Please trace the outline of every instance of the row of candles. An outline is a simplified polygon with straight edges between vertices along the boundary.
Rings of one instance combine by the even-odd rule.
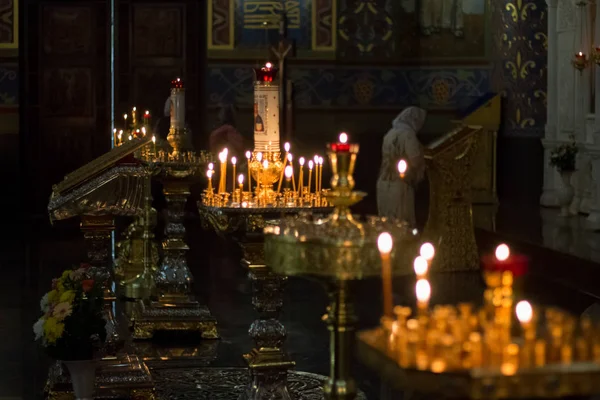
[[[323,157],[316,155],[312,159],[307,162],[303,156],[298,159],[299,168],[298,179],[298,186],[296,186],[296,180],[294,175],[293,156],[290,152],[290,143],[284,143],[285,154],[277,188],[277,195],[281,192],[283,180],[284,176],[287,183],[291,182],[293,186],[293,190],[301,194],[307,189],[308,193],[312,193],[313,188],[312,177],[315,169],[315,176],[314,189],[315,193],[321,192],[322,188]],[[228,169],[228,163],[231,163],[232,169],[232,188],[236,188],[236,177],[239,185],[239,189],[243,190],[244,179],[244,174],[236,175],[237,159],[235,156],[228,159],[228,149],[226,148],[218,154],[220,165],[217,193],[220,194],[226,192]],[[248,192],[252,192],[252,176],[250,166],[250,162],[253,154],[248,150],[245,155],[247,159],[247,173],[248,179],[247,184]],[[254,156],[257,161],[262,164],[263,171],[268,169],[270,162],[266,156],[263,160],[263,152],[256,152]],[[210,163],[208,167],[207,176],[209,180],[209,191],[214,190],[212,184],[212,178],[215,173],[214,164]],[[260,186],[267,183],[261,182],[261,173],[257,172],[257,185]],[[306,184],[304,180],[305,176],[304,169],[306,164],[308,168],[308,180]]]
[[[138,126],[137,107],[132,107],[131,120],[129,120],[128,114],[123,114],[124,125],[124,129],[113,129],[113,138],[114,146],[118,146],[123,144],[125,140],[131,140],[136,137],[146,136],[146,134],[151,128],[151,116],[148,110],[144,112],[142,120],[142,127]],[[129,126],[127,121],[131,121]],[[123,136],[127,134],[127,138]]]
[[[570,364],[575,361],[586,362],[600,362],[600,338],[596,329],[587,317],[577,321],[575,317],[557,309],[547,308],[543,314],[546,324],[544,332],[538,329],[540,315],[528,301],[522,299],[513,308],[514,296],[513,284],[526,267],[525,257],[511,254],[508,246],[504,244],[498,245],[494,257],[487,257],[484,261],[484,277],[487,284],[484,307],[477,311],[470,302],[452,306],[436,306],[433,310],[429,309],[431,287],[428,278],[429,265],[435,254],[434,246],[428,243],[422,245],[413,265],[417,279],[415,287],[417,310],[414,316],[410,307],[392,306],[392,279],[390,255],[393,247],[392,237],[387,233],[381,233],[378,243],[382,264],[384,314],[382,322],[387,355],[395,360],[401,367],[439,373],[477,368],[492,368],[507,376],[515,375],[519,369],[539,368],[551,364]],[[522,328],[512,327],[513,313]]]

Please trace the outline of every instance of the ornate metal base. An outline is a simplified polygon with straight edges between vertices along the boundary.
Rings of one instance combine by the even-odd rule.
[[[142,400],[155,400],[153,380],[147,367],[136,355],[128,355],[117,358],[108,358],[100,361],[96,374],[96,398],[116,398]],[[72,389],[70,376],[59,360],[50,369],[46,390],[48,400],[58,400],[75,399]]]
[[[151,341],[134,341],[132,344],[132,349],[151,369],[158,368],[182,368],[186,367],[190,368],[207,367],[217,358],[218,348],[220,341],[214,340],[204,340],[197,344],[191,345],[170,346],[172,345],[162,346]]]
[[[135,304],[133,315],[133,339],[152,339],[156,331],[195,331],[199,333],[203,339],[218,339],[219,337],[217,330],[217,321],[211,314],[208,308],[192,300],[185,303],[172,303],[153,301],[139,301]]]
[[[197,368],[195,369],[169,369],[153,370],[153,376],[156,387],[157,397],[161,399],[178,400],[190,399],[235,400],[240,398],[250,383],[250,377],[246,368]],[[303,372],[290,371],[288,377],[288,387],[292,400],[324,400],[323,385],[327,378],[321,375]],[[359,393],[356,400],[367,400],[363,393]],[[277,396],[272,399],[279,399]]]

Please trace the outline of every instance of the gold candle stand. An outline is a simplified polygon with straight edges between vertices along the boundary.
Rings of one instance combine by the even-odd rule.
[[[137,156],[155,170],[155,174],[163,184],[163,189],[167,202],[167,223],[165,231],[166,237],[162,245],[164,256],[155,278],[156,288],[154,300],[138,301],[133,313],[134,339],[151,339],[157,331],[196,331],[205,339],[218,339],[217,323],[207,307],[195,300],[192,291],[193,278],[186,259],[189,248],[185,241],[184,210],[190,191],[190,186],[199,180],[198,171],[210,161],[208,155],[203,153],[198,156],[189,149],[188,139],[172,128],[168,139],[169,145],[161,144],[158,154],[150,152],[150,148]]]
[[[249,367],[251,382],[239,400],[261,400],[264,393],[273,393],[281,399],[291,399],[287,383],[288,371],[294,368],[295,362],[291,360],[283,348],[286,337],[286,328],[278,319],[283,307],[283,297],[287,277],[274,273],[265,263],[262,231],[269,222],[280,218],[284,215],[296,215],[301,212],[310,212],[317,215],[327,212],[329,208],[278,208],[268,207],[260,208],[214,207],[206,206],[200,202],[198,208],[205,228],[214,230],[219,236],[224,237],[228,235],[235,236],[243,251],[242,266],[249,269],[249,277],[252,283],[252,303],[259,316],[250,326],[249,333],[256,346],[248,353],[243,355]]]
[[[330,146],[329,156],[333,170],[332,191],[326,195],[328,200],[334,207],[332,214],[323,221],[314,222],[300,219],[296,222],[283,222],[276,226],[265,227],[265,249],[266,263],[276,272],[283,275],[295,275],[315,277],[326,283],[330,299],[329,310],[325,318],[330,334],[330,375],[324,389],[326,399],[355,399],[358,394],[356,382],[351,373],[351,359],[353,352],[354,331],[357,320],[350,294],[350,286],[352,281],[371,276],[381,276],[381,265],[376,243],[378,230],[384,228],[389,231],[404,248],[411,248],[414,240],[410,232],[404,230],[404,226],[380,220],[371,219],[370,224],[363,224],[353,219],[350,208],[364,197],[365,193],[353,191],[354,183],[353,174],[356,157],[358,153],[358,145],[348,144],[344,142]],[[391,257],[396,263],[401,262],[393,251]]]

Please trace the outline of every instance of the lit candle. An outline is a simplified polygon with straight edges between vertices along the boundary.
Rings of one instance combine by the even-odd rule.
[[[292,164],[293,158],[293,156],[290,152],[287,157],[290,166],[294,165]],[[293,190],[294,194],[296,191],[296,187],[295,178],[293,174],[292,176],[292,180]],[[292,170],[293,172],[293,167]]]
[[[147,110],[146,110],[143,117],[144,119],[144,126],[149,127],[150,127],[150,112]]]
[[[285,154],[284,159],[284,165],[281,173],[277,190],[277,193],[280,193],[284,172],[285,171],[288,159],[289,152],[291,147],[289,143],[287,141],[284,145]]]
[[[534,313],[531,304],[527,301],[520,301],[515,308],[517,318],[521,325],[525,339],[521,358],[524,367],[531,367],[533,355],[535,344],[536,328],[533,322],[534,318]]]
[[[308,164],[309,170],[308,187],[308,192],[310,195],[311,191],[311,183],[313,167],[314,165],[313,160],[309,160]]]
[[[237,159],[235,156],[231,158],[232,167],[233,171],[232,182],[232,192],[235,188],[236,171],[236,167]]]
[[[322,190],[322,178],[323,166],[324,158],[320,156],[319,157],[319,194]]]
[[[212,184],[212,178],[214,171],[211,169],[210,168],[207,172],[207,176],[209,180],[208,185],[208,192],[211,193],[212,193],[213,189]]]
[[[286,188],[289,189],[289,187],[290,181],[293,176],[293,166],[291,165],[289,165],[285,167],[285,174],[286,184]]]
[[[120,130],[118,134],[118,139],[119,143],[117,144],[121,145],[122,144],[122,140],[123,130]]]
[[[431,288],[428,280],[424,279],[419,279],[416,283],[415,289],[417,300],[417,304],[418,310],[421,315],[425,315],[427,312],[430,298],[431,294]]]
[[[417,256],[414,261],[413,265],[414,271],[418,279],[426,278],[428,271],[428,264],[427,260],[423,257],[421,256]]]
[[[251,192],[251,179],[250,168],[251,152],[247,150],[245,154],[247,159],[248,179],[248,191]]]
[[[240,174],[238,177],[238,181],[240,193],[240,196],[243,191],[244,174]]]
[[[223,150],[219,155],[219,159],[221,163],[219,182],[218,194],[219,193],[223,193],[225,190],[226,165],[227,159],[227,153]]]
[[[137,123],[136,107],[133,107],[132,112],[132,123],[134,127]]]
[[[118,142],[117,143],[118,138],[117,129],[115,129],[117,128],[113,129],[113,146],[117,146]]]
[[[123,115],[125,128],[127,129],[127,122],[128,116],[129,115],[125,114]]]
[[[435,254],[435,249],[434,247],[431,243],[427,242],[420,247],[420,256],[424,258],[425,260],[429,262],[434,258]]]
[[[152,136],[153,148],[154,153],[156,156],[156,139],[155,135]]]
[[[407,170],[407,162],[403,159],[401,159],[398,164],[398,169],[400,176],[401,179],[403,179]]]
[[[132,135],[129,135],[128,139],[131,141],[133,139]]]
[[[303,185],[303,167],[305,163],[305,161],[304,157],[300,157],[299,160],[300,167],[299,174],[299,190],[298,192],[300,196],[302,195]]]
[[[348,143],[348,138],[349,140],[347,133],[343,132],[339,135],[338,143],[335,143],[331,144],[331,150],[334,152],[349,152],[350,150],[350,146]]]
[[[256,160],[259,162],[262,162],[263,154],[262,152],[257,152],[256,156]]]
[[[528,258],[524,256],[511,254],[510,249],[506,244],[501,244],[496,248],[494,256],[486,256],[482,258],[482,262],[484,270],[501,272],[508,271],[512,272],[513,277],[519,277],[526,273],[528,268]]]
[[[391,235],[386,232],[379,234],[378,241],[378,248],[380,253],[382,266],[383,301],[383,311],[384,317],[393,318],[392,282],[391,261],[390,255],[393,247],[393,241]]]

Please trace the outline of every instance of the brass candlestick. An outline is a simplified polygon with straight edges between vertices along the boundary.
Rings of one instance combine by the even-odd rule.
[[[350,286],[352,281],[371,276],[380,276],[382,271],[380,259],[376,244],[378,233],[383,230],[389,231],[395,238],[395,243],[411,249],[414,241],[412,233],[404,225],[378,219],[371,219],[367,225],[353,219],[349,208],[362,199],[366,193],[353,191],[354,184],[353,173],[359,145],[347,144],[347,135],[341,134],[339,143],[330,145],[329,156],[333,171],[332,186],[333,190],[325,195],[327,199],[334,207],[333,212],[324,221],[320,220],[315,223],[309,220],[285,221],[278,225],[265,228],[265,253],[267,264],[276,272],[283,275],[304,275],[321,278],[326,283],[330,298],[329,311],[325,318],[330,332],[330,375],[324,389],[327,399],[354,399],[357,394],[356,382],[350,373],[350,358],[353,353],[353,341],[356,318],[350,294]],[[395,263],[402,262],[393,250],[390,256]]]

